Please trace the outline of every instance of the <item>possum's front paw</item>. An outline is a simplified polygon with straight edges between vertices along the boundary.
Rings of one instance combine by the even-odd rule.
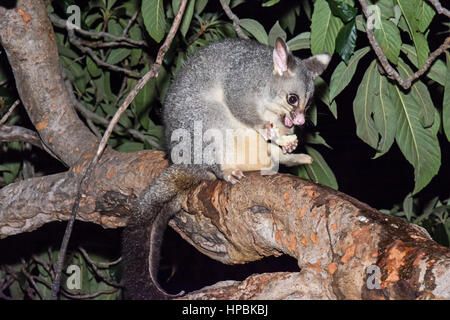
[[[235,184],[239,182],[245,176],[241,170],[239,169],[236,169],[232,170],[224,170],[222,174],[223,174],[224,180],[231,183],[231,184]]]

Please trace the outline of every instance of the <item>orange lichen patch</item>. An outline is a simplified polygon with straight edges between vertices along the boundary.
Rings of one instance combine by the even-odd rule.
[[[290,199],[290,195],[289,192],[287,192],[283,194],[283,199],[286,201]]]
[[[406,264],[409,256],[412,250],[413,251],[417,249],[404,246],[404,243],[400,240],[396,240],[393,245],[388,251],[387,256],[385,260],[385,264],[384,268],[387,272],[386,282],[397,282],[400,278],[399,274],[402,270],[402,267]]]
[[[53,137],[50,137],[48,141],[50,144],[53,142]]]
[[[324,233],[325,232],[325,228],[322,228],[321,231],[321,233]]]
[[[348,263],[350,259],[354,256],[356,247],[356,245],[354,244],[350,246],[345,250],[345,253],[343,257],[341,258],[341,262],[344,263]]]
[[[337,224],[336,223],[332,223],[334,224],[330,225],[330,229],[334,231],[335,232],[337,232]]]
[[[306,236],[304,236],[301,240],[300,242],[305,246],[308,246],[309,242],[308,237]]]
[[[425,252],[421,251],[423,252],[419,252],[416,257],[415,260],[414,260],[412,265],[415,266],[419,265],[419,264],[424,256],[425,256]]]
[[[112,169],[108,171],[106,175],[108,179],[112,179],[116,172],[116,168],[112,168]]]
[[[332,276],[336,271],[337,269],[337,263],[335,262],[330,263],[327,267],[328,271]]]
[[[52,102],[51,107],[55,108],[56,106],[57,108],[57,104],[53,103]]]
[[[20,8],[19,7],[18,12],[21,16],[24,22],[27,23],[31,20],[31,15],[27,13]]]
[[[310,238],[311,240],[314,244],[318,244],[319,240],[318,242],[318,238],[317,233],[313,232],[310,234]]]
[[[94,155],[92,154],[86,153],[88,154],[85,154],[81,157],[85,159],[89,159],[93,158]]]
[[[317,211],[313,211],[310,213],[310,217],[315,218],[317,214]]]
[[[275,234],[275,240],[277,243],[278,244],[281,246],[282,245],[282,241],[283,231],[277,231]]]
[[[38,131],[40,131],[46,128],[47,127],[49,122],[47,121],[44,121],[37,123],[36,126],[35,126]]]
[[[83,167],[79,165],[75,167],[75,172],[78,174],[82,171]]]
[[[378,248],[374,248],[371,253],[370,256],[375,258],[378,257]]]
[[[297,246],[297,241],[296,243],[295,235],[294,233],[290,233],[289,238],[288,244],[287,247],[290,251],[295,251]]]
[[[330,199],[329,202],[329,207],[334,207],[336,205],[336,201],[334,199]]]
[[[298,218],[302,218],[305,214],[307,210],[306,208],[301,208],[297,211],[297,215],[300,217]]]
[[[313,264],[311,263],[307,263],[306,266],[310,268],[319,272],[321,272],[322,271],[321,262],[319,259],[317,262]]]
[[[291,205],[287,204],[285,207],[286,212],[287,211],[290,211],[292,207]]]

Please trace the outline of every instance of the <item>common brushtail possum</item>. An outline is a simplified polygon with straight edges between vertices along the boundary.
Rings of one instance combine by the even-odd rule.
[[[307,154],[291,154],[297,145],[297,138],[293,134],[293,125],[303,125],[305,121],[305,112],[311,101],[314,91],[314,79],[324,71],[331,58],[328,54],[322,54],[303,60],[291,55],[283,39],[277,38],[274,49],[251,40],[229,39],[213,43],[199,50],[189,58],[173,79],[163,105],[163,118],[166,140],[171,163],[142,193],[123,235],[123,249],[125,297],[132,299],[164,299],[172,297],[162,289],[157,280],[161,242],[167,223],[181,208],[180,198],[192,187],[206,179],[221,179],[235,184],[244,177],[244,172],[258,170],[273,171],[277,163],[288,165],[311,163],[312,159]],[[254,154],[263,155],[255,161]]]

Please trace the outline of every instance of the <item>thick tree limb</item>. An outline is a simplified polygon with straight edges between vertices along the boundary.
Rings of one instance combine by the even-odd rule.
[[[58,59],[58,52],[51,23],[44,6],[39,1],[25,0],[18,0],[15,8],[8,9],[0,5],[0,40],[4,49],[8,54],[8,59],[12,69],[21,100],[31,120],[35,126],[44,144],[55,153],[57,157],[69,166],[75,164],[87,153],[93,152],[98,144],[98,140],[79,119],[74,109],[64,84],[59,63],[55,63]]]
[[[296,258],[302,271],[296,277],[303,279],[295,296],[329,299],[373,299],[450,298],[450,250],[435,243],[421,227],[407,224],[400,219],[382,214],[366,205],[344,194],[289,175],[261,176],[255,173],[247,176],[240,184],[232,186],[222,181],[205,182],[194,189],[183,200],[183,211],[170,222],[171,226],[200,251],[214,259],[229,264],[243,263],[260,259],[265,256],[287,254]],[[133,154],[106,155],[98,169],[94,173],[95,180],[80,204],[79,219],[96,223],[108,227],[117,227],[125,225],[129,211],[141,190],[167,165],[162,152],[150,151]],[[0,237],[32,230],[51,221],[67,219],[75,196],[74,178],[67,174],[60,174],[12,184],[0,190]],[[369,276],[366,272],[369,266],[376,266],[380,272],[380,289],[370,289],[366,283]],[[261,290],[268,290],[261,284]]]
[[[0,142],[5,142],[20,141],[27,142],[39,148],[43,148],[41,141],[37,133],[31,130],[22,127],[16,126],[2,125],[0,128]]]

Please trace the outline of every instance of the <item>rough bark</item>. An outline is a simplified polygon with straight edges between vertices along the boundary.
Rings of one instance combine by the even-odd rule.
[[[450,298],[450,250],[437,244],[419,227],[407,224],[400,219],[384,215],[372,208],[340,192],[288,175],[263,176],[250,173],[240,184],[232,186],[222,181],[204,182],[192,190],[184,199],[183,210],[169,224],[201,252],[226,264],[243,263],[260,259],[265,256],[287,254],[296,258],[301,269],[299,273],[252,276],[243,283],[224,283],[187,296],[191,298],[262,298],[377,299]],[[22,181],[7,186],[0,190],[0,238],[33,230],[48,222],[68,219],[75,196],[77,181],[92,157],[98,141],[81,122],[74,111],[62,80],[51,26],[41,1],[20,0],[17,8],[0,8],[0,36],[12,67],[23,103],[44,144],[72,168],[65,173]],[[83,197],[78,218],[112,228],[124,226],[130,210],[139,194],[167,164],[161,151],[149,151],[127,154],[107,150],[94,173],[93,181]],[[369,289],[370,274],[365,273],[371,265],[379,268],[379,289]]]

